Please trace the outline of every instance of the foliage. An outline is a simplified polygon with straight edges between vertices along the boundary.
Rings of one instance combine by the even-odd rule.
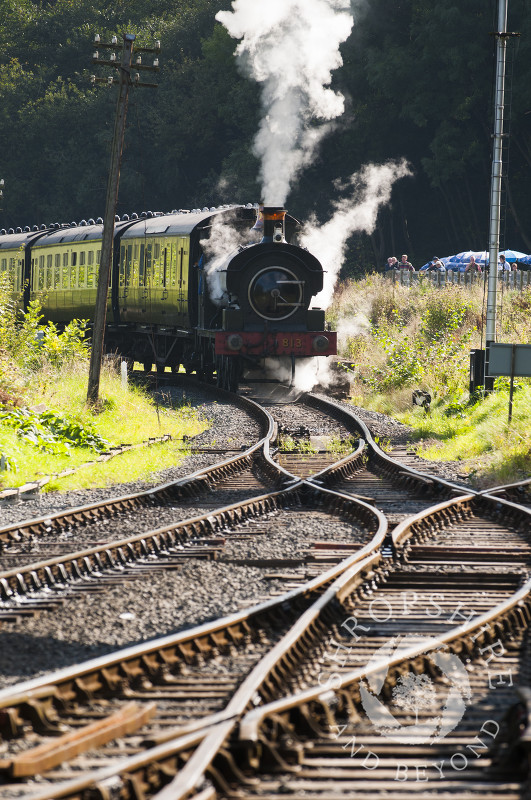
[[[176,407],[171,399],[161,396],[156,400],[140,387],[130,384],[123,386],[118,373],[105,363],[101,376],[101,394],[105,399],[102,410],[97,415],[86,405],[87,363],[72,361],[58,370],[38,372],[27,391],[27,403],[45,404],[49,410],[35,413],[7,408],[2,411],[20,428],[22,435],[6,420],[0,424],[0,451],[16,469],[16,473],[3,471],[0,475],[0,481],[5,485],[17,486],[39,477],[77,468],[87,462],[93,462],[101,447],[108,449],[107,442],[136,444],[169,433],[172,441],[145,449],[141,448],[76,472],[69,478],[55,479],[46,485],[45,491],[70,488],[105,486],[145,477],[153,472],[178,464],[188,451],[183,445],[208,425],[188,402]],[[58,442],[50,441],[52,430],[57,431]]]
[[[357,404],[394,415],[413,428],[420,443],[418,453],[428,459],[463,460],[463,472],[483,487],[524,479],[531,473],[531,433],[529,427],[531,408],[531,379],[522,378],[514,382],[513,419],[508,425],[509,380],[504,376],[495,380],[493,393],[485,395],[481,390],[469,397],[469,349],[482,346],[481,330],[484,325],[482,287],[436,287],[415,285],[410,289],[390,288],[387,279],[371,276],[363,280],[343,284],[334,302],[342,355],[348,357],[351,395]],[[512,320],[511,333],[505,340],[525,342],[529,323],[528,306],[531,302],[531,293],[507,292],[503,299],[503,318]],[[427,390],[432,397],[430,414],[426,415],[422,408],[412,406],[412,388]],[[354,308],[363,308],[366,318],[374,321],[363,330],[349,325],[346,319]]]
[[[357,445],[357,440],[353,437],[349,437],[345,439],[338,435],[332,435],[329,440],[326,446],[326,451],[340,458],[353,452]]]
[[[362,281],[344,282],[334,302],[341,352],[353,364],[351,368],[368,392],[388,392],[412,386],[429,389],[440,397],[450,397],[459,392],[468,368],[468,351],[477,334],[476,324],[480,306],[478,297],[452,286],[442,289],[435,287],[415,286],[410,289],[399,287],[391,292],[388,279],[377,276],[370,276]],[[352,326],[348,319],[348,312],[357,306],[364,308],[367,320],[371,320],[364,329]]]
[[[62,416],[50,411],[46,411],[39,413],[26,408],[2,408],[0,412],[0,424],[8,425],[15,429],[20,437],[36,446],[40,451],[55,454],[68,454],[70,447],[85,447],[96,452],[100,453],[108,448],[109,443],[97,434],[93,426],[80,424],[80,421],[70,416]]]
[[[309,439],[302,437],[294,438],[288,435],[279,437],[279,451],[285,453],[313,454],[318,452]]]
[[[44,368],[58,370],[72,360],[85,360],[89,352],[89,344],[86,336],[87,322],[83,320],[73,320],[61,330],[56,324],[49,322],[45,325],[41,324],[42,317],[40,303],[37,299],[30,302],[25,313],[21,309],[21,298],[14,295],[4,276],[0,281],[0,340],[2,344],[0,351],[0,403],[16,406],[21,404],[26,384],[32,381],[35,373]]]
[[[198,206],[259,199],[257,183],[258,166],[251,150],[260,115],[260,89],[239,72],[233,55],[236,43],[215,19],[216,11],[230,8],[232,0],[182,0],[177,10],[169,0],[104,2],[92,5],[79,1],[4,0],[0,24],[0,147],[11,155],[1,173],[6,182],[2,227],[102,216],[116,91],[90,85],[92,41],[96,32],[104,39],[129,29],[142,46],[161,38],[162,50],[158,92],[141,90],[131,92],[120,194],[120,212]],[[387,255],[407,252],[416,267],[434,256],[485,247],[490,174],[492,118],[491,109],[495,19],[492,5],[476,0],[450,0],[391,3],[386,0],[357,5],[352,35],[342,48],[343,66],[334,73],[334,86],[348,97],[346,113],[323,143],[321,157],[303,173],[287,204],[298,218],[306,218],[313,209],[324,219],[334,198],[333,181],[355,172],[368,161],[378,163],[405,156],[413,167],[414,177],[396,186],[391,207],[381,212],[378,227],[373,236],[352,236],[346,256],[346,270],[355,275],[382,265]],[[531,7],[522,0],[512,0],[508,27],[523,34],[507,43],[515,69],[507,111],[511,116],[511,152],[504,245],[530,252],[531,202],[527,189],[530,162],[531,101]]]

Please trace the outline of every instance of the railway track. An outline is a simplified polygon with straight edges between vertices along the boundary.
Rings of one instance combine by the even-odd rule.
[[[481,495],[392,461],[375,443],[365,425],[342,408],[309,395],[304,401],[317,420],[331,414],[340,437],[353,440],[355,450],[330,464],[323,464],[322,452],[298,453],[290,472],[271,444],[276,432],[270,418],[255,457],[267,482],[277,490],[128,540],[113,542],[72,557],[74,581],[68,588],[58,564],[28,565],[0,576],[4,615],[41,600],[43,608],[63,591],[80,593],[173,560],[176,548],[210,548],[233,564],[262,561],[266,568],[289,567],[281,573],[284,594],[227,618],[0,691],[1,766],[5,797],[155,798],[272,797],[282,793],[295,798],[376,797],[401,799],[413,791],[423,798],[442,791],[459,798],[478,797],[474,783],[481,773],[484,797],[525,797],[525,774],[509,780],[503,771],[524,745],[527,626],[529,615],[529,510],[499,496]],[[311,540],[297,556],[264,558],[257,543],[270,527],[295,528],[313,515],[324,523],[334,517],[356,530],[351,541]],[[366,712],[367,690],[377,723],[387,710],[386,724],[403,737],[396,747]],[[458,689],[468,688],[461,717],[458,704],[446,715],[448,687],[456,679]],[[481,758],[467,757],[467,741],[477,735],[489,746],[479,745]],[[446,759],[450,765],[438,779],[436,765]],[[138,568],[127,560],[136,549],[140,554]],[[238,555],[237,540],[248,543],[248,552]],[[491,728],[477,725],[488,710]],[[488,679],[504,674],[495,691]]]

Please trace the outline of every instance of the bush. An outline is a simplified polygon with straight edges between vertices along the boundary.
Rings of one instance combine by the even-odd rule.
[[[476,323],[481,310],[481,298],[460,287],[449,286],[443,289],[426,285],[415,285],[410,288],[394,285],[381,276],[371,276],[365,280],[343,284],[335,300],[332,315],[336,317],[342,355],[355,362],[355,373],[361,376],[362,390],[378,393],[403,389],[414,384],[430,390],[431,395],[453,397],[462,395],[468,375],[468,350],[477,336]],[[352,321],[361,309],[370,323],[349,335],[353,328]]]
[[[87,321],[74,319],[61,330],[52,322],[42,325],[41,303],[33,300],[24,314],[22,307],[22,298],[13,294],[10,286],[4,275],[0,280],[0,340],[2,344],[0,351],[0,402],[11,405],[20,405],[25,385],[35,373],[45,367],[57,370],[73,360],[86,359],[89,352],[89,344],[86,337]]]

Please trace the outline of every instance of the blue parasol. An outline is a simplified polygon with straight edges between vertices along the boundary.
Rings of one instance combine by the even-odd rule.
[[[506,261],[512,263],[517,261],[521,261],[524,263],[530,263],[530,261],[525,259],[530,259],[530,256],[518,251],[508,250],[501,251],[500,254],[505,256]]]

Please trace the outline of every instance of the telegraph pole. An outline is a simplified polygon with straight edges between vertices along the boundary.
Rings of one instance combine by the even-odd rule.
[[[502,187],[505,87],[507,32],[507,10],[508,0],[498,0],[498,26],[495,35],[497,41],[496,46],[496,76],[494,106],[495,119],[494,123],[490,202],[489,245],[489,266],[487,300],[486,331],[487,359],[488,357],[488,345],[496,340],[496,302],[499,249],[501,194]]]
[[[123,45],[119,49],[117,36],[113,36],[110,44],[101,42],[99,35],[95,36],[95,44],[99,47],[112,50],[109,59],[101,59],[97,49],[93,56],[93,63],[104,64],[119,70],[118,79],[113,76],[106,78],[91,77],[93,83],[119,84],[119,89],[116,108],[106,199],[96,301],[94,312],[94,317],[87,397],[88,402],[92,404],[98,402],[100,378],[109,287],[113,257],[114,224],[118,195],[121,162],[123,147],[129,90],[132,85],[156,87],[156,84],[140,82],[138,71],[132,79],[131,73],[135,38],[135,34],[125,33],[123,37]],[[153,65],[143,65],[139,54],[134,65],[137,70],[159,71],[158,57],[154,60]],[[136,48],[136,53],[160,53],[160,44],[157,40],[155,48]],[[121,49],[121,60],[117,60],[115,51]]]

